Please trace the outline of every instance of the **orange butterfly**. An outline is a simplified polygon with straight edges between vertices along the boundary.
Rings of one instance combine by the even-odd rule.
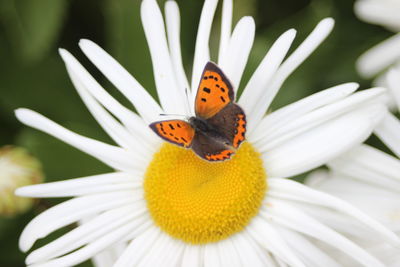
[[[188,121],[178,120],[167,120],[154,122],[149,125],[152,130],[163,139],[171,143],[187,148],[191,148],[197,155],[206,160],[211,161],[222,161],[230,158],[245,138],[246,126],[246,118],[244,112],[241,107],[234,103],[234,92],[231,83],[218,66],[212,62],[208,62],[203,71],[197,92],[195,103],[195,117],[190,117]]]

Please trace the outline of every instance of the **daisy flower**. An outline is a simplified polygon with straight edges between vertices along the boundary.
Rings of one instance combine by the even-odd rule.
[[[336,261],[310,242],[316,239],[340,250],[365,266],[384,266],[381,262],[350,240],[319,221],[319,213],[328,210],[353,218],[378,239],[393,244],[400,244],[397,236],[379,223],[345,202],[285,178],[308,171],[327,162],[365,140],[386,112],[381,97],[385,90],[376,88],[355,93],[358,84],[348,83],[327,89],[266,115],[267,110],[286,79],[316,48],[333,29],[333,20],[329,18],[321,21],[307,38],[291,55],[286,56],[296,33],[293,29],[286,32],[276,40],[246,85],[238,103],[245,111],[247,118],[247,140],[230,160],[214,164],[201,159],[191,151],[165,142],[151,131],[149,124],[160,119],[159,114],[184,114],[191,116],[194,112],[193,103],[202,70],[210,58],[208,45],[212,23],[217,4],[217,0],[205,0],[198,28],[191,80],[187,78],[181,59],[179,10],[175,1],[166,1],[164,18],[156,0],[143,0],[141,8],[141,17],[150,51],[159,103],[121,66],[99,46],[88,40],[82,40],[79,45],[87,57],[133,104],[137,112],[133,112],[112,98],[71,54],[64,50],[60,52],[73,83],[91,113],[116,144],[106,144],[72,132],[31,110],[19,109],[15,114],[21,122],[47,133],[87,153],[114,168],[116,172],[21,188],[16,193],[21,196],[42,197],[73,197],[68,200],[41,213],[26,226],[20,238],[21,251],[29,251],[36,241],[65,226],[79,221],[79,226],[52,242],[31,252],[25,262],[30,266],[71,266],[91,258],[107,249],[109,265],[124,266],[338,266]],[[232,30],[232,1],[223,1],[220,44],[217,63],[231,81],[234,88],[238,89],[254,38],[255,24],[251,17],[243,17]],[[347,227],[345,220],[341,226]]]
[[[370,23],[380,25],[396,33],[395,35],[384,41],[378,44],[363,54],[357,61],[357,68],[360,74],[368,78],[372,77],[393,65],[399,64],[400,60],[400,15],[399,17],[400,9],[400,2],[396,0],[358,0],[355,4],[354,9],[356,14],[360,19]]]
[[[351,203],[382,223],[390,229],[400,236],[400,138],[400,121],[393,115],[388,113],[375,130],[375,133],[386,145],[393,152],[394,156],[388,154],[370,146],[364,144],[350,150],[328,164],[330,171],[317,171],[313,173],[307,178],[306,183],[313,187],[341,198]],[[385,266],[398,266],[400,261],[400,248],[395,248],[384,242],[376,242],[373,236],[367,235],[354,235],[350,237],[358,243],[367,248],[369,252],[375,255],[385,263]],[[397,111],[400,111],[400,71],[395,69],[391,69],[388,75],[388,83],[392,92],[397,98]],[[344,258],[342,260],[345,266],[354,266],[354,261]],[[333,222],[332,218],[328,218],[326,222]]]

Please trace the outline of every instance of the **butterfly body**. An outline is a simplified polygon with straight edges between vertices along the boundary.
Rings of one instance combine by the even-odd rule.
[[[209,123],[207,120],[197,117],[191,117],[188,122],[194,129],[196,133],[200,133],[205,136],[209,138],[211,138],[217,141],[226,145],[230,145],[229,139],[221,133],[218,131],[218,127]]]
[[[195,102],[195,110],[196,116],[190,117],[187,121],[181,120],[172,120],[158,121],[149,125],[152,130],[163,139],[171,143],[187,148],[191,148],[197,155],[206,160],[211,161],[222,161],[230,158],[245,139],[246,125],[246,119],[245,114],[241,107],[234,103],[234,93],[232,85],[219,67],[212,62],[208,62],[205,67],[202,76],[198,89]]]

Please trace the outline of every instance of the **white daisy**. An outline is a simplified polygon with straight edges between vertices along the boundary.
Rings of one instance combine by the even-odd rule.
[[[362,145],[349,151],[338,158],[329,163],[329,171],[319,171],[310,175],[306,181],[310,185],[318,189],[334,195],[351,203],[381,222],[390,229],[400,236],[400,137],[400,121],[393,115],[388,113],[375,130],[376,135],[391,149],[395,156],[390,155],[368,145]],[[386,266],[399,266],[400,260],[400,249],[392,247],[390,244],[383,242],[376,242],[373,236],[367,235],[350,236],[353,239],[382,260]],[[389,72],[388,79],[388,83],[391,87],[393,93],[397,98],[397,110],[400,111],[400,71],[394,69]],[[344,266],[354,266],[354,263],[348,259],[343,259]]]
[[[399,17],[400,9],[400,2],[397,0],[357,0],[354,7],[355,12],[359,18],[367,22],[383,26],[397,34],[378,44],[363,54],[357,61],[357,68],[361,75],[368,78],[372,77],[391,66],[400,63],[400,15]]]
[[[111,173],[22,188],[16,191],[18,195],[40,197],[74,197],[38,215],[27,225],[20,238],[20,250],[29,251],[37,240],[60,228],[79,221],[79,226],[52,242],[31,252],[25,261],[31,266],[71,266],[86,260],[108,248],[117,249],[116,255],[108,257],[110,265],[117,254],[116,266],[322,266],[338,266],[333,259],[311,243],[309,239],[318,239],[346,253],[365,266],[383,266],[379,261],[353,242],[320,222],[318,218],[320,211],[330,210],[356,220],[378,238],[389,243],[399,244],[398,237],[383,226],[345,202],[285,178],[302,173],[321,165],[365,140],[385,112],[381,96],[385,89],[377,88],[354,93],[359,85],[352,83],[339,85],[308,97],[265,116],[266,111],[285,80],[329,34],[333,26],[333,19],[324,19],[299,47],[284,60],[295,35],[295,30],[286,31],[272,46],[247,84],[238,102],[247,113],[247,139],[231,160],[220,163],[210,163],[199,158],[191,151],[164,142],[149,129],[148,124],[157,120],[160,113],[194,114],[192,104],[201,72],[206,62],[210,60],[208,44],[212,22],[217,4],[217,0],[206,0],[200,19],[195,51],[192,77],[188,82],[182,65],[179,41],[179,10],[175,1],[167,1],[165,8],[165,26],[162,14],[155,0],[143,0],[141,16],[152,59],[154,74],[160,106],[141,85],[108,54],[93,42],[86,40],[80,42],[81,49],[96,66],[135,106],[137,114],[124,107],[114,99],[99,85],[73,56],[64,50],[60,52],[75,87],[92,114],[117,145],[110,145],[74,133],[30,110],[20,109],[15,112],[21,122],[45,132],[93,156],[117,170]],[[237,89],[254,39],[255,24],[251,17],[242,18],[231,33],[232,1],[223,1],[221,34],[218,63]]]

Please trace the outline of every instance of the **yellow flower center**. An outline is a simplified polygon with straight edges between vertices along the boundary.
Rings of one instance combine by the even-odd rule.
[[[266,181],[266,175],[260,155],[249,142],[244,142],[231,160],[220,162],[208,162],[198,157],[191,151],[166,143],[162,145],[160,151],[156,153],[146,172],[144,185],[145,195],[149,212],[157,225],[164,231],[174,237],[193,244],[200,244],[222,240],[237,232],[241,231],[257,213],[264,197],[267,186]]]

